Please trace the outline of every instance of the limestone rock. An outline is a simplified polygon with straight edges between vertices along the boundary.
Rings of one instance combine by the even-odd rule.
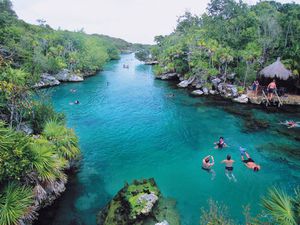
[[[193,90],[191,94],[193,95],[200,96],[204,94],[203,91],[199,90],[194,90],[194,92]]]
[[[141,213],[147,215],[150,213],[154,205],[157,201],[158,200],[158,196],[154,193],[152,192],[149,194],[146,193],[139,196],[138,200],[137,200],[139,204],[143,206],[142,210],[141,208]]]
[[[205,88],[202,88],[203,93],[206,95],[210,94],[209,93],[209,92],[208,88],[204,87]]]
[[[55,77],[49,74],[45,73],[43,73],[40,78],[40,81],[33,86],[35,88],[49,87],[59,85],[60,83]]]
[[[246,94],[242,94],[242,95],[238,97],[233,99],[234,102],[243,103],[244,104],[248,103],[249,99],[248,101],[248,96]]]
[[[209,94],[214,95],[217,93],[215,90],[209,90]]]
[[[80,76],[76,74],[72,73],[68,70],[66,69],[64,69],[55,75],[54,76],[57,80],[65,82],[79,82],[83,81],[83,78]]]
[[[188,86],[188,80],[184,80],[182,81],[178,84],[177,85],[178,87],[185,88]]]
[[[168,73],[161,75],[161,79],[164,80],[170,80],[176,78],[177,74],[178,73]]]

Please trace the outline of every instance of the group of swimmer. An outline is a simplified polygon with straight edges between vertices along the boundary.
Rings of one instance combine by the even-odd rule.
[[[79,104],[80,103],[79,100],[76,100],[73,102],[68,103],[71,105],[75,104]],[[71,94],[72,93],[74,93],[78,90],[74,89],[70,89]]]
[[[260,170],[260,166],[257,164],[255,162],[244,148],[240,147],[239,149],[241,156],[241,160],[247,168],[248,168],[254,171],[254,172],[258,172]],[[233,173],[233,165],[236,161],[232,160],[231,155],[228,154],[226,158],[227,159],[222,160],[221,163],[225,164],[225,174],[229,180],[233,180],[235,182],[237,181]],[[214,157],[211,155],[207,155],[209,156],[204,157],[202,161],[202,169],[206,171],[212,175],[211,178],[213,181],[216,175],[216,174],[212,167],[215,165]],[[220,137],[219,141],[214,143],[216,145],[215,148],[217,148],[221,149],[225,147],[228,147],[226,143],[225,142],[223,137]]]

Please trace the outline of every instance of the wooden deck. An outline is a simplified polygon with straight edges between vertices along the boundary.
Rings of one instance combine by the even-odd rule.
[[[263,93],[259,93],[257,96],[257,97],[253,95],[252,91],[248,91],[247,94],[248,97],[250,102],[254,104],[258,104],[275,105],[279,106],[286,105],[299,105],[300,107],[300,95],[285,94],[285,95],[278,98],[278,97],[274,95],[271,101],[269,101],[269,104],[265,96],[263,96]]]

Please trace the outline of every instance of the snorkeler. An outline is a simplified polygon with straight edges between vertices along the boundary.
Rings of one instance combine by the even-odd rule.
[[[220,137],[218,142],[213,143],[216,145],[215,148],[216,150],[217,148],[221,149],[225,147],[227,147],[227,145],[224,141],[224,138],[222,137]]]
[[[236,179],[233,173],[233,164],[235,161],[231,159],[231,155],[227,155],[227,158],[220,163],[225,163],[225,174],[230,181],[232,179],[235,183],[236,181]]]
[[[211,180],[214,180],[215,176],[216,175],[214,170],[212,168],[214,164],[214,160],[213,156],[209,155],[207,156],[204,158],[203,157],[202,164],[202,169],[212,174]],[[211,158],[211,163],[210,161]]]
[[[250,169],[253,169],[254,172],[258,172],[260,170],[260,166],[255,163],[255,162],[245,150],[244,154],[241,155],[241,159],[242,161],[245,165],[246,166]],[[244,156],[248,157],[246,158],[248,159],[244,159]]]
[[[287,128],[291,128],[300,127],[300,122],[296,122],[292,120],[288,121],[286,120],[285,122],[281,122],[279,123],[287,126]]]

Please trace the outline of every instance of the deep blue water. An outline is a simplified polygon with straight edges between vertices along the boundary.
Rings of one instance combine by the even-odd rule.
[[[199,224],[200,208],[207,206],[207,200],[211,198],[228,205],[230,213],[237,221],[243,221],[242,206],[250,204],[253,215],[260,210],[260,199],[273,184],[290,190],[300,182],[300,142],[294,139],[300,136],[298,130],[288,130],[277,123],[281,120],[290,119],[300,120],[299,112],[269,113],[256,109],[210,98],[194,98],[188,95],[188,90],[178,89],[170,82],[155,80],[150,66],[143,65],[131,55],[123,55],[121,60],[109,62],[103,71],[81,83],[69,83],[51,89],[53,103],[56,109],[66,114],[69,127],[74,128],[79,138],[83,157],[81,169],[76,176],[72,177],[65,193],[53,206],[43,211],[37,224],[60,225],[78,224],[95,225],[95,214],[121,189],[125,182],[130,182],[135,179],[154,177],[164,196],[177,199],[177,207],[184,225]],[[238,146],[245,146],[251,155],[261,166],[262,170],[256,173],[247,169],[240,161]],[[245,118],[229,111],[247,113],[270,124],[270,128],[253,130],[245,127]],[[238,182],[230,182],[224,174],[224,166],[219,162],[225,158],[230,153],[235,161],[234,172]],[[215,180],[211,181],[210,176],[201,169],[202,158],[209,154],[214,155],[216,162],[215,168],[216,174]],[[221,151],[213,149],[213,142],[218,140],[219,136],[223,136],[230,147]],[[68,104],[79,99],[80,105]],[[122,67],[124,63],[129,65],[129,70]],[[76,93],[71,93],[69,89],[76,89]],[[173,92],[175,97],[166,97]]]

